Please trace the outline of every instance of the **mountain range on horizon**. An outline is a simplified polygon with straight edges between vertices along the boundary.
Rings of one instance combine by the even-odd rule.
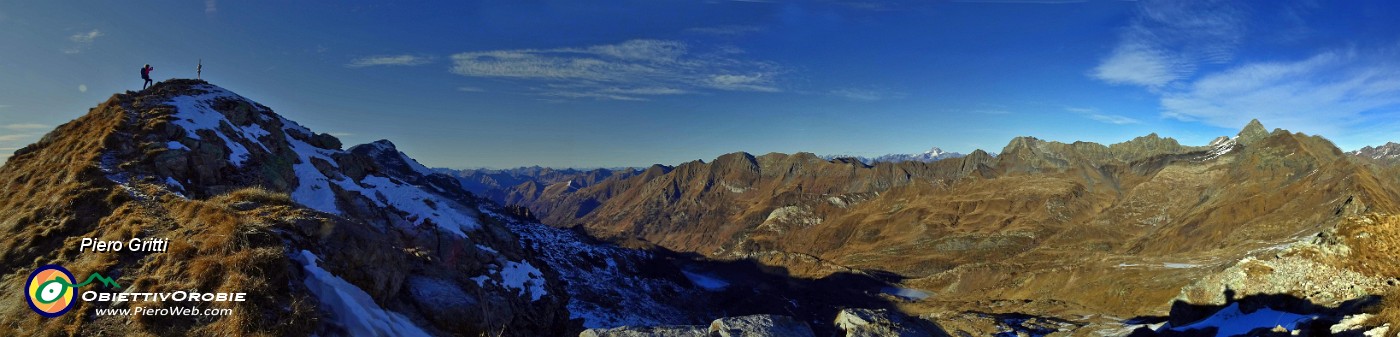
[[[946,159],[962,157],[966,155],[955,152],[947,152],[938,147],[933,147],[929,150],[921,153],[913,154],[888,154],[875,157],[852,156],[842,155],[825,155],[820,157],[830,160],[841,158],[852,158],[868,165],[884,162],[901,162],[908,161],[931,162]],[[995,156],[994,152],[989,154]]]
[[[454,168],[438,167],[432,169],[445,173],[491,175],[499,177],[506,176],[518,178],[508,180],[517,184],[521,182],[518,177],[580,174],[587,172],[612,172],[645,170],[645,167],[548,167],[535,165],[510,168]],[[824,160],[839,160],[847,158],[869,165],[885,162],[895,163],[907,161],[932,162],[945,159],[959,158],[967,155],[959,152],[949,152],[935,146],[924,152],[911,154],[888,154],[872,157],[836,154],[817,155]],[[1346,153],[1351,155],[1367,157],[1372,159],[1381,160],[1392,158],[1400,158],[1400,143],[1389,142],[1381,145],[1363,147]],[[1229,141],[1231,137],[1221,136],[1204,146],[1213,146],[1225,141]],[[985,152],[992,157],[998,156],[996,152]],[[1256,119],[1249,124],[1259,124],[1262,129],[1262,124]],[[653,163],[652,165],[669,165],[664,163]],[[1153,133],[1148,137],[1160,137]]]
[[[1257,120],[1202,147],[1151,134],[1111,145],[1014,137],[996,155],[980,150],[964,155],[940,151],[862,159],[801,154],[732,152],[716,158],[636,169],[572,169],[448,170],[427,168],[388,140],[346,147],[340,140],[287,119],[260,103],[204,81],[176,79],[136,92],[119,93],[12,155],[0,168],[0,231],[0,284],[9,298],[0,308],[0,335],[142,334],[146,335],[413,336],[681,336],[743,334],[758,336],[1175,335],[1239,331],[1243,334],[1385,334],[1399,324],[1400,264],[1400,215],[1400,143],[1343,152],[1323,137],[1266,128]],[[248,302],[76,301],[72,311],[54,318],[41,317],[25,305],[25,281],[37,267],[58,264],[80,275],[109,274],[122,289],[91,285],[85,292],[246,292]],[[128,240],[134,237],[167,237],[171,248],[155,252],[82,252],[76,244],[84,238]],[[176,306],[232,310],[225,316],[101,315],[98,310]]]

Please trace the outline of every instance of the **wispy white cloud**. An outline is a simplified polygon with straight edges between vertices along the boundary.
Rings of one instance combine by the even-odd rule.
[[[1161,98],[1163,113],[1167,117],[1189,121],[1199,121],[1213,126],[1237,128],[1255,117],[1271,126],[1297,131],[1334,135],[1382,116],[1393,116],[1400,111],[1400,62],[1395,61],[1400,53],[1385,51],[1334,50],[1319,53],[1306,59],[1284,62],[1260,62],[1245,64],[1202,76],[1182,90],[1164,93]]]
[[[378,56],[372,56],[356,58],[345,66],[355,68],[375,66],[415,66],[428,64],[432,62],[433,58],[429,56],[405,55],[382,55]]]
[[[88,87],[84,84],[80,84],[78,87],[78,91],[82,93],[86,93],[88,91]]]
[[[643,101],[648,99],[634,96],[588,91],[548,91],[546,92],[542,92],[541,95],[560,98],[587,98],[605,100],[632,101]]]
[[[745,35],[762,31],[764,27],[749,25],[720,25],[722,26],[702,27],[691,28],[684,31],[690,33],[721,36],[738,36]]]
[[[205,0],[205,13],[208,14],[214,14],[218,11],[217,2],[216,0]]]
[[[971,3],[983,3],[1006,4],[1040,4],[1049,5],[1087,3],[1089,0],[955,0],[952,2]]]
[[[79,53],[89,46],[99,37],[103,36],[103,33],[96,29],[90,30],[92,31],[77,33],[69,36],[68,40],[74,43],[68,48],[63,50],[64,53],[69,54],[74,54]]]
[[[1085,117],[1093,120],[1105,123],[1119,125],[1136,124],[1140,124],[1141,121],[1126,116],[1102,113],[1097,110],[1092,108],[1066,107],[1065,110]]]
[[[1094,120],[1106,123],[1119,125],[1132,124],[1137,124],[1142,123],[1135,119],[1124,116],[1119,115],[1097,114],[1093,114],[1088,116],[1090,118]]]
[[[78,33],[70,36],[69,39],[70,41],[83,44],[90,43],[94,42],[98,37],[102,36],[102,34],[99,30],[95,29],[88,32],[82,33]]]
[[[1146,1],[1141,3],[1136,16],[1121,32],[1112,50],[1088,75],[1108,83],[1142,86],[1158,97],[1162,117],[1231,129],[1237,128],[1256,118],[1271,127],[1324,135],[1343,142],[1360,140],[1390,140],[1400,129],[1400,46],[1351,45],[1347,48],[1313,50],[1309,56],[1287,59],[1268,59],[1266,55],[1255,55],[1264,58],[1245,62],[1236,59],[1237,52],[1246,37],[1261,43],[1293,43],[1312,34],[1304,17],[1312,5],[1290,5],[1249,8],[1241,2],[1217,0],[1201,1]],[[1284,20],[1265,29],[1246,23],[1247,18],[1275,14]],[[1088,118],[1110,123],[1128,122],[1108,115],[1097,117],[1098,111],[1077,111]]]
[[[1173,81],[1183,78],[1193,70],[1194,66],[1170,55],[1165,51],[1137,43],[1121,44],[1091,72],[1092,76],[1108,83],[1138,85],[1153,88],[1159,88]]]
[[[0,142],[10,142],[26,140],[35,139],[39,136],[35,134],[4,134],[0,136]]]
[[[834,96],[857,101],[875,101],[898,98],[904,97],[903,93],[884,90],[879,90],[855,88],[845,88],[841,89],[833,90],[827,94]]]
[[[636,87],[632,88],[607,88],[602,90],[602,92],[630,95],[675,95],[688,93],[688,91],[674,88],[662,87]]]
[[[466,86],[462,86],[457,88],[457,91],[466,92],[484,92],[485,90],[479,87]]]
[[[1119,34],[1117,45],[1096,67],[1089,72],[1090,76],[1112,84],[1140,85],[1155,90],[1174,82],[1188,78],[1204,63],[1219,64],[1231,61],[1246,33],[1246,26],[1241,18],[1246,13],[1236,2],[1220,0],[1204,1],[1146,1],[1141,3],[1136,17]]]
[[[712,88],[727,90],[746,91],[775,92],[780,91],[778,88],[771,86],[772,80],[769,74],[758,73],[752,74],[725,74],[711,75],[706,83]]]
[[[0,147],[0,163],[2,163],[12,156],[13,153],[18,150],[18,147]]]
[[[659,40],[630,40],[623,43],[571,48],[504,50],[469,52],[452,55],[452,73],[469,77],[503,78],[536,83],[535,92],[543,96],[621,100],[644,100],[646,96],[683,94],[707,90],[773,92],[781,91],[775,78],[780,72],[777,66],[770,63],[736,58],[740,53],[731,48],[708,52],[697,52],[684,42]]]
[[[51,126],[46,125],[42,124],[32,123],[17,123],[15,124],[6,124],[0,125],[0,129],[1,128],[12,130],[23,130],[46,129],[51,128]]]
[[[642,101],[647,100],[646,96],[678,95],[689,93],[689,91],[665,87],[631,87],[627,88],[613,87],[602,88],[590,86],[581,86],[559,85],[548,85],[547,90],[540,90],[540,95],[559,98],[584,98],[627,101]]]

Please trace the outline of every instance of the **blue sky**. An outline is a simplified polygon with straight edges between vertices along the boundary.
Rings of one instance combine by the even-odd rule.
[[[1392,1],[1353,1],[1341,6],[1319,2],[1063,1],[1048,0],[873,2],[837,1],[638,1],[634,2],[498,1],[424,5],[420,2],[345,2],[329,5],[304,1],[0,2],[0,121],[0,156],[5,156],[119,91],[141,88],[137,71],[145,62],[155,66],[154,78],[193,77],[196,61],[203,59],[205,79],[260,102],[316,131],[335,134],[350,145],[388,138],[426,165],[446,167],[511,167],[525,165],[599,167],[675,164],[736,151],[871,155],[921,152],[933,146],[964,153],[979,148],[997,152],[1013,137],[1025,135],[1054,140],[1113,143],[1154,132],[1196,146],[1235,132],[1254,117],[1269,127],[1323,135],[1347,151],[1400,138],[1400,5]]]

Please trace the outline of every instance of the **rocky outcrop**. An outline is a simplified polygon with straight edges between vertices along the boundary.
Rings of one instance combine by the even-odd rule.
[[[607,329],[589,329],[582,332],[579,336],[582,337],[705,337],[709,336],[709,330],[702,326],[657,326],[655,327],[622,327]]]
[[[1347,335],[1354,336],[1379,337],[1386,336],[1391,327],[1391,323],[1385,323],[1380,326],[1373,326],[1366,324],[1374,315],[1362,313],[1363,314],[1350,315],[1342,319],[1336,324],[1327,329],[1333,335]]]
[[[899,314],[892,313],[886,309],[843,309],[834,320],[837,328],[844,332],[846,337],[922,337],[947,336],[944,332],[940,330],[929,322],[921,320],[909,318]]]
[[[768,315],[751,315],[747,316],[719,318],[710,324],[709,329],[711,335],[721,337],[814,337],[814,334],[808,325],[786,316]]]
[[[581,333],[579,337],[629,337],[636,336],[689,337],[693,336],[730,337],[814,337],[815,335],[809,326],[788,316],[772,315],[748,315],[750,316],[727,317],[714,320],[708,327],[702,326],[666,326],[644,327],[623,327],[604,329],[589,329]]]
[[[1269,136],[1269,133],[1258,119],[1253,119],[1237,134],[1237,138],[1238,143],[1248,146],[1253,144]]]
[[[1344,246],[1324,243],[1319,239],[1308,242],[1299,242],[1282,249],[1274,255],[1259,258],[1248,257],[1239,261],[1223,271],[1205,277],[1183,288],[1177,300],[1193,304],[1222,305],[1240,298],[1257,295],[1296,293],[1303,299],[1315,304],[1334,307],[1344,302],[1372,293],[1379,293],[1388,287],[1385,278],[1368,276],[1361,273],[1329,264],[1320,260],[1346,258],[1348,249]],[[1233,294],[1235,298],[1225,297]]]

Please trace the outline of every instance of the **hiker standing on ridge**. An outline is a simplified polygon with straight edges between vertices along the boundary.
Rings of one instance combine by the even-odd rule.
[[[141,70],[141,75],[144,80],[143,86],[143,90],[147,88],[147,86],[154,84],[150,77],[150,73],[154,69],[147,63]]]

